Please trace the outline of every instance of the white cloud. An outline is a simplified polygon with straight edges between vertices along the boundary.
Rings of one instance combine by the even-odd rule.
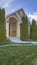
[[[32,21],[32,19],[35,19],[37,22],[37,12],[33,12],[35,13],[30,14],[32,13],[27,14],[30,21]]]
[[[1,8],[5,8],[6,15],[7,14],[11,13],[9,12],[12,11],[11,3],[12,3],[16,0],[0,0],[0,6]]]
[[[33,12],[34,13],[29,12],[28,8],[26,11],[25,9],[25,12],[27,15],[31,23],[32,19],[35,19],[37,22],[37,11]]]
[[[3,9],[3,6],[5,8],[9,6],[11,2],[15,1],[13,0],[0,0],[0,5]]]

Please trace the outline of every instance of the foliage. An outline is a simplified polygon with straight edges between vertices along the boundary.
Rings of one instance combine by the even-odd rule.
[[[24,16],[22,19],[22,23],[21,30],[20,34],[22,34],[20,36],[22,40],[28,40],[28,20],[27,16]]]
[[[4,7],[2,10],[0,7],[0,42],[5,42],[6,38],[6,34],[5,23],[5,12]]]
[[[36,22],[33,18],[32,23],[30,34],[32,40],[37,40],[37,32],[36,28],[37,30]]]

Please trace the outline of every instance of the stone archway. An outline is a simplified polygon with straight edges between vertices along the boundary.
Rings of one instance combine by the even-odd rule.
[[[13,17],[9,18],[9,36],[12,37],[16,37],[17,35],[17,19]]]

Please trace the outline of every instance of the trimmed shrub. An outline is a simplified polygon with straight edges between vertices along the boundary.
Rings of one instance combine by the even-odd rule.
[[[37,40],[37,29],[36,22],[33,18],[32,22],[31,31],[30,32],[30,36],[32,40]]]
[[[20,38],[23,40],[28,40],[28,20],[27,16],[24,16],[22,19],[22,23],[21,27]]]
[[[0,42],[5,42],[6,38],[6,33],[5,22],[5,12],[4,7],[2,10],[0,7]]]

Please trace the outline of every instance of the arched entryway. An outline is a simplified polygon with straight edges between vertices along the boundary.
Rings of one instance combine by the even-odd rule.
[[[9,18],[9,36],[12,37],[16,37],[17,35],[17,19],[13,17]]]

